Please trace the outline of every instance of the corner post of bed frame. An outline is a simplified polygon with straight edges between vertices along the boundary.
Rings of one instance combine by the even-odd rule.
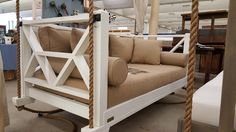
[[[183,53],[188,54],[189,52],[190,36],[189,32],[188,34],[187,32],[184,36],[184,44]]]
[[[24,25],[22,25],[22,27],[20,29],[20,59],[21,77],[21,98],[15,97],[12,98],[13,103],[17,106],[21,106],[27,104],[33,103],[36,100],[32,99],[34,98],[28,97],[29,93],[29,84],[25,82],[25,73],[27,69],[26,68],[29,61],[32,55],[32,52],[28,41],[27,40],[26,35],[23,30],[24,29]]]
[[[190,38],[190,33],[186,33],[184,36],[184,41],[183,50],[183,54],[189,54]],[[187,69],[188,65],[187,63],[186,69],[187,73],[186,71],[186,78],[187,78],[188,74],[188,67]],[[186,88],[187,86],[187,80],[186,81],[186,83],[184,87]]]
[[[29,84],[25,82],[25,72],[29,69],[26,69],[28,63],[32,55],[32,51],[28,41],[26,37],[26,35],[23,30],[24,26],[25,26],[27,25],[22,25],[21,29],[20,30],[20,45],[21,43],[20,48],[20,60],[21,76],[21,96],[24,97],[28,96],[29,88]]]
[[[94,26],[94,127],[99,127],[105,124],[106,120],[104,118],[104,113],[107,109],[108,81],[107,77],[108,73],[108,40],[109,20],[109,16],[108,12],[101,10],[99,10],[95,12],[95,17],[96,15]]]

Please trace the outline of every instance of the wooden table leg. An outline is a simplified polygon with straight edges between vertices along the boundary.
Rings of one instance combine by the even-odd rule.
[[[219,65],[218,73],[219,73],[223,70],[223,66],[224,54],[224,50],[220,52],[220,67]]]
[[[212,62],[212,51],[208,51],[207,56],[207,64],[205,70],[205,79],[204,83],[207,83],[210,79],[211,68]]]

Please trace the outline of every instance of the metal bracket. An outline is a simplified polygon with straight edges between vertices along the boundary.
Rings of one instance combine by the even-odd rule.
[[[19,27],[22,27],[23,23],[21,20],[19,23]]]
[[[93,22],[101,21],[101,14],[96,14],[92,17],[94,17],[93,20]]]

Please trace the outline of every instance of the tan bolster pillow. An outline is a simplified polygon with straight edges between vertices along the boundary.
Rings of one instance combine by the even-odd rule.
[[[187,54],[177,53],[161,52],[161,64],[168,65],[172,65],[184,67],[187,65],[188,60],[188,56]]]
[[[120,85],[126,80],[128,73],[128,67],[126,62],[122,59],[115,57],[109,57],[108,60],[108,81],[109,85],[115,86],[119,86]],[[63,67],[66,62],[66,59],[58,58],[49,58],[49,61],[55,73],[59,74],[59,73]],[[70,77],[79,78],[77,79],[82,79],[82,78],[79,71],[76,69],[78,68],[74,68],[71,74],[70,73]],[[86,61],[88,62],[88,56],[85,56]]]

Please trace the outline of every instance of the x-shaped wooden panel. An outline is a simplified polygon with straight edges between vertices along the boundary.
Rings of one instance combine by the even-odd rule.
[[[43,51],[43,50],[31,26],[23,26],[23,30],[26,37],[33,52],[31,57],[26,67],[26,72],[24,73],[25,77],[32,77],[38,65],[42,70],[45,77],[49,85],[55,86],[62,85],[63,85],[75,67],[78,69],[88,89],[89,87],[89,70],[88,65],[83,55],[84,55],[85,52],[88,46],[88,38],[89,28],[86,29],[83,35],[72,53],[51,52],[47,51]],[[59,74],[56,76],[47,58],[48,57],[63,58],[67,59],[66,63],[65,64]]]

